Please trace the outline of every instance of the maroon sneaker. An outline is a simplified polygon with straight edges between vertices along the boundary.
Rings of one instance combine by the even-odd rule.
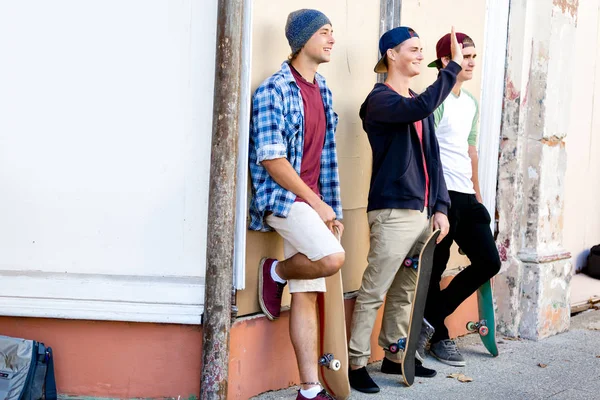
[[[298,390],[298,394],[296,400],[335,400],[332,396],[327,393],[325,389],[322,390],[322,391],[317,394],[317,396],[312,399],[309,399],[304,396],[300,393],[300,390]]]
[[[271,272],[271,267],[275,259],[267,258],[263,258],[259,264],[259,284],[258,286],[259,302],[261,309],[270,320],[274,320],[280,317],[282,292],[287,283],[281,284],[272,279]]]

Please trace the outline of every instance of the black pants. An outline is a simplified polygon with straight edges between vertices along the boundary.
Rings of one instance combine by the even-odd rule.
[[[425,311],[425,318],[434,326],[435,330],[431,343],[450,338],[443,320],[448,316],[467,298],[472,294],[484,283],[498,273],[501,265],[498,252],[490,228],[490,216],[485,206],[477,201],[475,195],[450,191],[451,205],[448,216],[450,225],[449,233],[442,242],[437,245],[434,255],[433,268]],[[469,266],[456,275],[449,285],[444,290],[440,290],[440,281],[450,256],[450,248],[454,240],[471,261]]]

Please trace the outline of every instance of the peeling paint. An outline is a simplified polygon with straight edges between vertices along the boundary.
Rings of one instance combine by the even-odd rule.
[[[512,80],[508,79],[506,85],[506,98],[511,101],[514,101],[519,98],[520,94],[519,90],[516,89]]]
[[[574,18],[575,21],[577,21],[577,17],[579,4],[579,0],[554,0],[553,3],[554,5],[559,7],[561,10],[563,14],[567,14]]]
[[[528,177],[531,179],[537,179],[539,176],[536,169],[530,166],[528,168]]]
[[[569,59],[553,53],[553,37],[559,32],[573,30],[574,20],[567,15],[577,16],[578,0],[553,0],[555,4],[542,2],[527,2],[527,7],[511,9],[509,26],[506,76],[501,129],[502,139],[500,147],[497,194],[498,233],[496,242],[502,264],[501,273],[496,277],[494,290],[497,301],[498,330],[504,334],[536,340],[567,330],[569,325],[570,267],[569,254],[562,247],[562,233],[565,163],[565,129],[555,121],[554,109],[557,102],[568,108],[568,101],[556,88],[556,82],[549,76],[550,72],[569,64]],[[533,21],[540,22],[532,32],[524,32],[519,28]],[[547,21],[548,13],[552,9],[553,16]],[[524,51],[523,47],[530,47],[530,51]]]
[[[541,321],[543,321],[538,331],[539,338],[544,338],[568,330],[570,315],[570,310],[565,304],[555,306],[553,305],[547,305],[542,311],[542,316]]]
[[[541,143],[548,146],[552,147],[559,146],[563,149],[565,147],[565,143],[563,139],[554,135],[555,136],[553,136],[549,138],[545,138],[541,139]]]
[[[508,260],[508,250],[510,243],[509,239],[506,239],[505,241],[498,246],[499,255],[502,262],[504,262]],[[514,288],[514,284],[513,282],[513,286]]]
[[[560,278],[556,278],[551,281],[550,286],[551,289],[555,289],[560,286],[560,287],[562,290],[566,290],[567,288],[567,283],[564,279]]]

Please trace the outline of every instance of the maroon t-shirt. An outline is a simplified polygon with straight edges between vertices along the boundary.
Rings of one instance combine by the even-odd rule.
[[[326,123],[325,112],[322,98],[319,87],[317,82],[311,83],[307,81],[290,65],[292,73],[300,90],[303,102],[304,112],[304,139],[300,178],[318,195],[320,195],[319,186],[319,180],[321,164],[321,157],[324,144],[326,128]],[[306,201],[297,196],[296,201]]]

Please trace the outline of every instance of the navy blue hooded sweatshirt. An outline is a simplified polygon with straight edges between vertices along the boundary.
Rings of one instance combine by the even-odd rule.
[[[373,161],[367,211],[389,208],[423,210],[425,205],[425,174],[423,166],[421,145],[413,122],[423,120],[423,145],[429,178],[429,205],[428,216],[438,211],[447,215],[450,201],[443,175],[438,142],[435,135],[433,111],[446,99],[456,82],[456,77],[462,68],[452,60],[445,69],[440,70],[437,80],[422,93],[418,95],[411,91],[414,97],[408,98],[402,96],[384,84],[377,83],[360,108],[360,115],[372,149]]]

